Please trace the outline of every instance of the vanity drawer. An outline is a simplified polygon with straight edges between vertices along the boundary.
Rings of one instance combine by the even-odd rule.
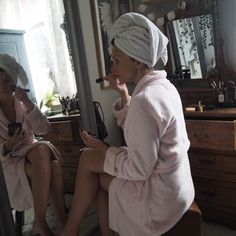
[[[227,207],[206,203],[201,201],[197,201],[198,204],[200,209],[201,209],[202,216],[204,219],[212,221],[221,224],[223,224],[233,229],[236,229],[236,223],[235,225],[236,219],[236,212],[235,208]]]
[[[76,179],[77,169],[78,171],[79,160],[79,156],[75,157],[71,156],[65,156],[64,154],[63,159],[63,168],[62,168],[64,180],[64,188],[66,193],[73,193],[74,191],[74,187]]]
[[[192,174],[194,175],[207,177],[231,181],[236,181],[236,157],[232,155],[213,153],[201,152],[193,151],[192,152],[190,148],[189,154],[190,166],[191,166]]]
[[[68,181],[74,182],[76,177],[77,170],[77,166],[75,165],[64,164],[63,167],[63,175],[66,183]]]
[[[235,121],[222,121],[200,120],[186,120],[186,126],[188,134],[189,139],[191,144],[191,147],[196,148],[212,149],[219,150],[235,150],[236,146]]]
[[[80,154],[81,156],[81,152],[84,148],[84,146],[82,145],[73,145],[70,144],[66,145],[56,145],[56,147],[61,154],[64,160],[66,156],[67,157],[70,158],[70,157],[79,158]]]
[[[68,142],[72,142],[79,139],[82,144],[82,140],[80,139],[79,132],[79,126],[77,122],[73,120],[69,120],[67,121],[62,121],[54,122],[50,122],[51,126],[51,128],[49,132],[45,135],[43,136],[46,140],[50,140],[53,143]]]
[[[54,144],[60,153],[63,159],[62,164],[62,168],[64,180],[64,185],[65,193],[73,193],[75,184],[77,170],[78,168],[81,152],[81,151],[85,146],[81,139],[79,134],[79,130],[81,126],[81,119],[80,114],[70,115],[67,116],[62,114],[57,114],[59,115],[48,117],[51,127],[51,129],[49,133],[43,136],[47,140]]]
[[[195,177],[193,178],[195,187],[196,199],[197,202],[201,202],[209,205],[210,206],[221,206],[221,207],[234,209],[234,213],[236,210],[236,203],[235,199],[236,193],[236,184],[231,182],[222,181],[209,179],[207,178]]]

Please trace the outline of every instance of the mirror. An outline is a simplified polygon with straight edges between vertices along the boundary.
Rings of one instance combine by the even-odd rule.
[[[130,0],[132,3],[132,10],[139,13],[143,14],[159,27],[169,39],[168,50],[168,61],[164,69],[167,71],[167,77],[177,88],[180,94],[184,106],[191,104],[197,104],[201,100],[203,104],[215,104],[217,100],[217,94],[219,82],[231,78],[236,78],[236,73],[231,73],[225,63],[224,58],[224,37],[222,37],[222,19],[220,14],[222,14],[222,7],[218,8],[219,0],[134,0]],[[188,33],[191,40],[184,44],[185,40],[180,43],[180,38],[178,45],[176,38],[181,36],[181,31],[184,39]],[[229,2],[229,9],[225,7],[225,14],[228,15],[228,12],[231,7]],[[189,28],[190,32],[186,30],[180,30],[182,25],[183,28]],[[229,37],[233,46],[233,38],[230,34]],[[158,64],[155,68],[160,69],[161,65]],[[174,33],[179,27],[179,34]],[[222,6],[227,4],[222,0]],[[183,56],[184,51],[188,52]],[[228,22],[225,27],[228,26]]]
[[[174,58],[174,63],[172,63],[173,69],[177,75],[179,75],[180,79],[196,79],[205,78],[212,75],[216,74],[216,61],[215,57],[214,36],[213,20],[211,14],[207,14],[205,15],[195,16],[172,21],[167,24],[167,28],[170,39],[171,50],[172,56],[171,54],[172,61]]]

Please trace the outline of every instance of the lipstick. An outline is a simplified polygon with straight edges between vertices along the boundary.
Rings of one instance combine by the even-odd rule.
[[[118,78],[116,75],[110,74],[108,75],[107,75],[103,77],[98,78],[96,79],[96,83],[101,83],[103,81],[111,81],[116,79],[117,78]]]
[[[12,91],[16,91],[17,87],[16,85],[12,85],[11,87]],[[20,89],[23,90],[25,92],[30,92],[30,89],[26,89],[22,88]]]
[[[105,78],[101,77],[97,79],[96,78],[96,83],[101,83],[101,82],[105,80],[103,79]]]

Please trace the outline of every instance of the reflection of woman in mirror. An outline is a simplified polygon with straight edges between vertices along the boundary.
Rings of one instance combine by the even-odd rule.
[[[32,103],[27,94],[22,88],[15,86],[21,82],[24,86],[28,81],[26,74],[22,67],[17,63],[15,59],[6,54],[0,54],[0,147],[0,157],[5,179],[11,206],[14,210],[23,211],[29,208],[34,208],[34,231],[43,236],[50,236],[52,233],[46,221],[46,212],[49,198],[54,207],[59,220],[61,229],[65,222],[65,211],[62,173],[60,160],[60,155],[56,148],[50,142],[44,141],[37,141],[33,134],[42,135],[48,132],[50,125],[46,117],[40,111],[37,106]],[[8,128],[9,123],[15,124],[20,122],[22,129],[16,128],[10,135]]]
[[[75,192],[68,220],[61,236],[75,236],[79,226],[88,208],[92,202],[96,202],[99,225],[103,236],[113,235],[112,230],[118,232],[120,236],[142,236],[161,235],[175,225],[189,207],[194,199],[194,189],[190,171],[188,156],[189,142],[187,135],[180,96],[172,83],[166,78],[167,74],[165,71],[154,70],[155,65],[160,58],[165,65],[167,61],[167,46],[168,40],[152,22],[142,15],[135,13],[128,13],[121,16],[113,25],[110,32],[110,41],[112,48],[112,56],[113,64],[111,69],[112,73],[105,78],[110,82],[110,87],[120,94],[120,98],[114,103],[113,110],[119,125],[123,127],[125,139],[127,146],[119,147],[108,147],[105,143],[91,135],[86,130],[80,130],[81,138],[88,148],[81,155],[76,179]],[[133,83],[135,87],[132,97],[128,94],[127,83]]]

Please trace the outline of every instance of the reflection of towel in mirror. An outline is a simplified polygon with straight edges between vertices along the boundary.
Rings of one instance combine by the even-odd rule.
[[[118,48],[129,56],[145,64],[149,67],[153,67],[157,62],[161,58],[165,65],[168,59],[167,50],[168,39],[149,19],[142,15],[137,13],[130,13],[125,14],[120,17],[116,21],[113,25],[110,32],[109,37],[110,43],[114,38],[114,43]]]
[[[7,54],[0,54],[0,68],[1,68],[10,76],[13,81],[14,84],[17,84],[17,80],[19,80],[23,86],[27,85],[28,83],[28,79],[26,73],[21,65],[16,61],[14,57],[12,57]]]

